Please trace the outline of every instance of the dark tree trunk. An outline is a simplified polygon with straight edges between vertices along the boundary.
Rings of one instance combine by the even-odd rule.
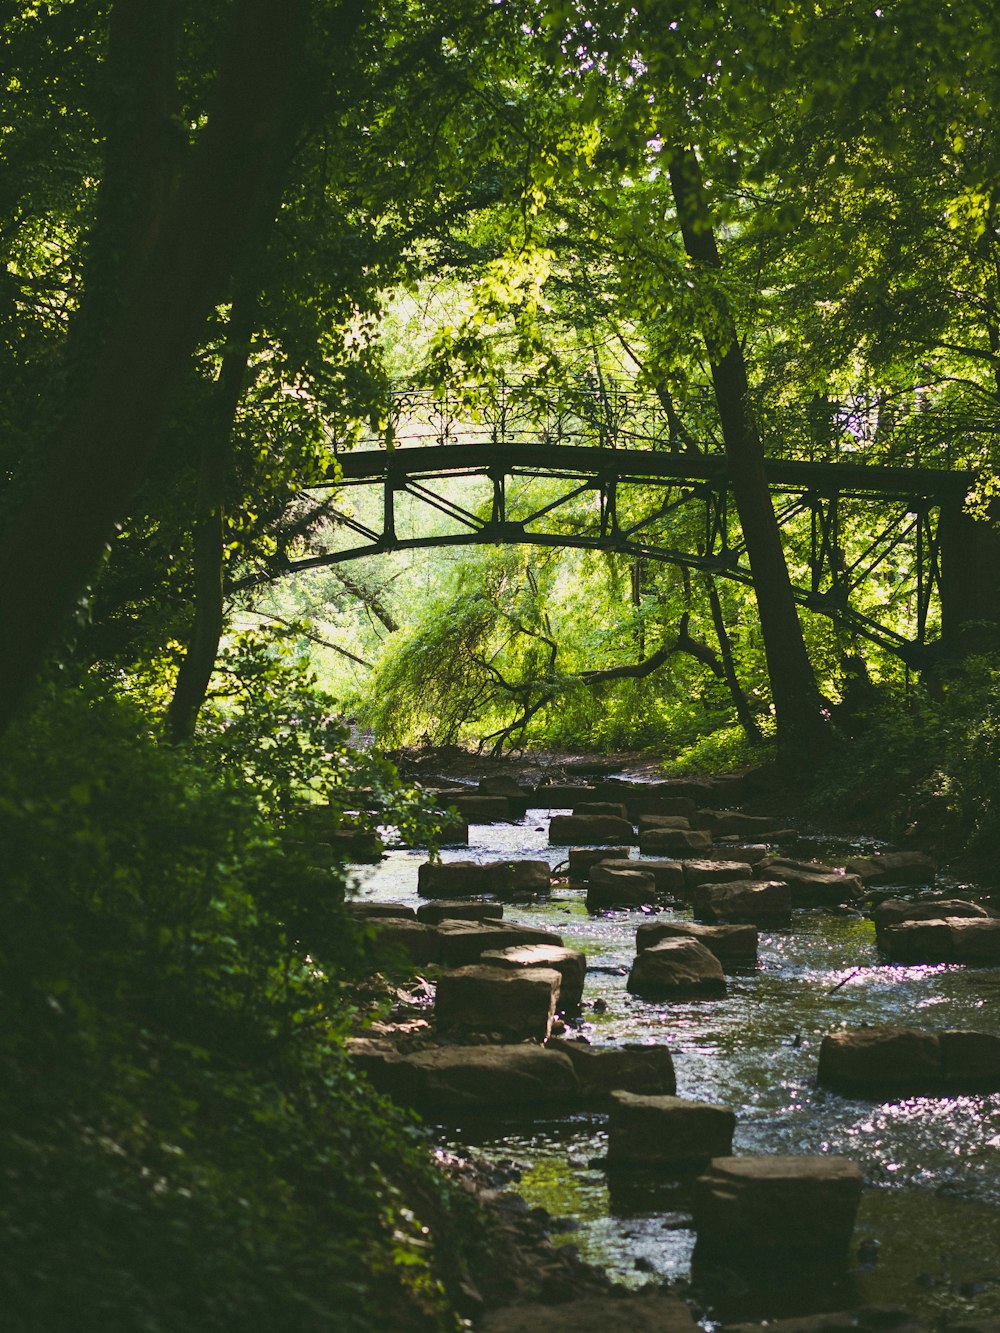
[[[138,485],[146,477],[169,401],[187,367],[208,312],[220,298],[245,246],[274,212],[279,171],[287,162],[304,109],[299,71],[304,44],[306,0],[238,0],[212,110],[187,169],[150,247],[148,258],[109,327],[89,375],[69,405],[59,428],[44,450],[31,492],[0,540],[0,731],[10,724],[75,605],[79,603]]]
[[[194,623],[167,712],[167,734],[173,744],[191,739],[216,661],[224,620],[224,581],[223,577],[225,493],[232,451],[233,424],[245,382],[256,309],[255,299],[244,291],[234,297],[223,356],[210,407],[199,464],[197,515],[193,536]]]
[[[763,737],[748,698],[737,676],[730,638],[723,614],[719,595],[713,578],[708,574],[706,581],[713,623],[719,645],[720,661],[738,719],[750,743],[757,746],[763,742]]]
[[[735,502],[752,571],[780,743],[788,752],[817,750],[828,742],[829,727],[805,647],[764,469],[762,446],[749,409],[747,371],[732,312],[724,294],[716,288],[715,327],[704,331]],[[721,261],[701,180],[700,165],[692,148],[677,149],[670,158],[669,175],[685,249],[692,261],[715,274],[721,270]]]

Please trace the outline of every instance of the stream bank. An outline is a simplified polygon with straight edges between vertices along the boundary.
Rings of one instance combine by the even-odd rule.
[[[787,928],[761,929],[758,967],[731,977],[721,998],[652,1002],[627,993],[637,925],[652,918],[649,912],[587,913],[583,893],[556,880],[549,894],[505,906],[504,919],[556,932],[588,960],[584,1007],[569,1030],[599,1049],[631,1043],[668,1046],[674,1058],[679,1096],[732,1106],[737,1112],[736,1154],[841,1154],[861,1163],[866,1183],[848,1269],[823,1279],[793,1269],[763,1274],[691,1271],[694,1237],[685,1192],[652,1176],[623,1178],[606,1170],[607,1111],[593,1107],[533,1109],[530,1115],[470,1114],[438,1119],[434,1130],[443,1151],[461,1155],[473,1150],[489,1169],[507,1172],[529,1208],[555,1219],[552,1240],[627,1289],[666,1285],[685,1294],[704,1321],[726,1324],[891,1305],[934,1328],[1000,1318],[1000,1096],[994,1093],[876,1098],[847,1097],[816,1086],[817,1051],[825,1034],[847,1026],[894,1024],[1000,1032],[1000,970],[951,964],[888,965],[876,948],[871,920],[854,908],[797,910]],[[549,822],[569,806],[544,803],[544,785],[538,783],[524,818],[470,826],[468,846],[445,849],[443,861],[546,860],[554,869],[566,861],[568,847],[549,845]],[[418,906],[417,872],[425,853],[399,849],[359,873],[360,901]],[[799,825],[769,846],[780,855],[843,865],[850,857],[884,850],[882,842]],[[469,783],[490,766],[445,760],[423,768],[422,781]],[[412,1034],[431,1017],[433,986],[414,987],[401,1018]],[[583,760],[542,773],[554,787],[608,774]],[[989,898],[984,886],[956,885],[939,875],[933,893]],[[679,904],[662,909],[664,918],[690,919],[690,912]],[[654,776],[646,766],[627,775],[641,784]],[[736,807],[739,794],[729,782],[726,804]]]

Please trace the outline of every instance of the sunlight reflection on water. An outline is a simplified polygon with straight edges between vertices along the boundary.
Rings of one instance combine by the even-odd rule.
[[[761,932],[759,968],[748,975],[730,977],[726,996],[716,1000],[655,1004],[629,995],[625,988],[640,914],[588,917],[581,894],[558,886],[549,902],[505,907],[506,918],[558,930],[567,944],[588,954],[586,1001],[604,1000],[607,1012],[586,1011],[582,1030],[595,1045],[663,1041],[674,1053],[679,1095],[733,1106],[739,1112],[734,1148],[737,1153],[836,1153],[859,1160],[868,1183],[855,1238],[878,1260],[854,1263],[844,1298],[899,1305],[924,1316],[1000,1316],[1000,1095],[902,1099],[876,1103],[843,1097],[815,1086],[816,1059],[823,1034],[842,1026],[892,1023],[1000,1031],[1000,970],[949,966],[886,966],[876,953],[871,921],[850,915],[798,912],[791,930]],[[675,1192],[626,1188],[589,1164],[604,1155],[606,1118],[597,1112],[537,1120],[527,1127],[491,1121],[444,1130],[446,1137],[523,1166],[519,1189],[529,1202],[580,1225],[555,1240],[570,1243],[628,1285],[689,1275],[693,1236]],[[565,860],[567,849],[547,846],[548,811],[538,809],[519,823],[472,826],[469,847],[444,850],[444,861],[543,857],[553,866]],[[421,851],[392,851],[380,865],[359,871],[360,897],[418,905],[417,868],[426,858]],[[742,1318],[754,1303],[732,1307],[719,1295],[718,1309]],[[830,842],[816,837],[810,855],[830,856]]]

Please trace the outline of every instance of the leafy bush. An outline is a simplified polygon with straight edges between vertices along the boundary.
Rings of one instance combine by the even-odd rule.
[[[663,765],[664,772],[673,775],[696,773],[722,774],[763,763],[774,757],[773,745],[752,745],[741,727],[729,726],[710,731],[682,749]]]
[[[415,1124],[373,1095],[344,1058],[345,990],[359,967],[360,947],[343,907],[345,876],[341,867],[319,874],[283,829],[286,791],[247,784],[248,749],[227,766],[218,734],[202,750],[174,751],[160,745],[136,705],[89,690],[54,691],[0,746],[0,842],[5,852],[0,903],[0,981],[6,1017],[0,1041],[4,1189],[0,1205],[0,1307],[13,1333],[193,1329],[367,1330],[376,1326],[441,1329],[455,1326],[443,1282],[459,1263],[445,1252],[455,1236],[476,1234],[469,1217],[448,1223],[455,1202],[441,1187]],[[299,746],[320,752],[330,737],[300,731]],[[351,773],[346,751],[337,769],[342,780]]]
[[[1000,847],[1000,808],[997,797],[997,774],[1000,769],[1000,661],[979,656],[945,669],[903,697],[881,694],[854,728],[855,738],[818,777],[809,800],[817,814],[832,811],[848,819],[877,819],[887,830],[898,835],[910,829],[948,854],[965,848],[983,854]]]

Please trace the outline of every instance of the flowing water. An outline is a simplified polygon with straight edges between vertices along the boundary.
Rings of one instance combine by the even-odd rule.
[[[735,1273],[695,1273],[692,1291],[711,1319],[764,1318],[868,1303],[901,1307],[941,1325],[975,1317],[1000,1317],[1000,1094],[877,1101],[847,1098],[814,1086],[818,1047],[824,1034],[844,1025],[899,1023],[938,1030],[954,1027],[1000,1033],[1000,969],[885,965],[875,950],[873,924],[858,916],[817,911],[796,912],[790,929],[761,931],[758,968],[729,978],[724,999],[652,1002],[628,995],[625,986],[641,912],[587,916],[583,892],[556,887],[548,901],[505,907],[505,918],[554,930],[589,959],[581,1030],[595,1046],[632,1042],[667,1044],[674,1057],[678,1096],[730,1105],[738,1112],[734,1153],[844,1154],[860,1162],[866,1179],[850,1270],[828,1279],[795,1271],[769,1272],[756,1281]],[[606,1113],[589,1111],[509,1120],[478,1116],[440,1127],[441,1140],[518,1168],[517,1188],[530,1205],[542,1205],[566,1228],[553,1239],[577,1246],[582,1256],[630,1287],[662,1279],[690,1281],[694,1237],[682,1187],[607,1174],[600,1165],[606,1149]],[[468,847],[443,851],[443,860],[546,859],[554,866],[566,860],[566,848],[548,846],[548,809],[532,809],[519,824],[472,825]],[[358,872],[361,898],[418,905],[417,869],[425,853],[395,850],[379,865]],[[859,845],[801,838],[775,850],[842,863]]]

